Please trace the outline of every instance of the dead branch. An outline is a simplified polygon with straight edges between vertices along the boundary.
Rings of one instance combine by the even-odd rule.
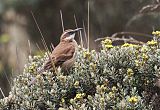
[[[157,4],[145,5],[147,6],[142,7],[142,9],[138,12],[142,13],[146,13],[150,12],[159,11],[160,6],[160,2],[159,4],[157,0]]]
[[[133,32],[118,32],[113,34],[112,33],[111,37],[117,37],[119,35],[123,36],[123,35],[127,36],[125,35],[131,36],[129,35],[136,36],[140,36],[144,37],[153,38],[153,36],[148,34],[141,33]]]
[[[114,42],[115,41],[121,41],[130,42],[136,44],[140,44],[140,45],[144,44],[144,42],[138,41],[132,38],[119,38],[109,37],[105,37],[103,38],[99,38],[95,40],[96,42],[99,41],[106,39],[110,39]]]
[[[116,32],[118,33],[113,33],[115,34],[111,35],[111,37],[107,37],[101,38],[96,39],[95,42],[103,40],[107,38],[107,39],[111,39],[113,42],[116,41],[121,41],[128,42],[136,44],[141,44],[141,45],[145,43],[140,41],[139,41],[133,38],[133,37],[126,38],[124,37],[128,35],[129,36],[133,35],[131,36],[140,36],[144,37],[153,38],[153,36],[151,35],[141,33],[133,32]],[[121,38],[116,37],[118,36],[120,35],[123,37]]]

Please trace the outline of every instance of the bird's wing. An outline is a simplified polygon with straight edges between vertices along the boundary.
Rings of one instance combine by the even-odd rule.
[[[52,64],[52,60],[54,64],[57,68],[57,66],[61,66],[64,62],[72,58],[74,54],[75,50],[75,47],[73,45],[69,44],[62,43],[58,45],[54,50],[51,55],[51,57],[47,63],[45,64],[44,69],[46,70],[47,69],[51,69],[53,65]]]
[[[55,66],[60,66],[61,65],[66,61],[72,58],[73,56],[73,54],[61,54],[61,55],[57,57],[55,62]]]

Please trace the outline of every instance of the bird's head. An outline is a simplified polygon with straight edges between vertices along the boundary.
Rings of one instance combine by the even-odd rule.
[[[61,36],[61,41],[70,41],[74,40],[74,39],[76,32],[77,32],[83,29],[84,28],[79,28],[75,29],[69,29],[64,31]]]

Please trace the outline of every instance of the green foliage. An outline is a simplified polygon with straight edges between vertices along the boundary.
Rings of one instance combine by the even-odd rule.
[[[43,75],[39,75],[36,71],[42,67],[44,63],[48,58],[47,55],[30,57],[28,62],[25,66],[23,74],[14,79],[14,84],[11,89],[9,96],[5,98],[0,100],[0,109],[8,108],[15,110],[16,109],[26,110],[31,109],[55,109],[64,110],[68,109],[73,110],[102,110],[111,109],[134,110],[132,109],[141,110],[150,110],[157,106],[153,97],[158,97],[154,91],[156,87],[155,84],[160,75],[160,51],[158,39],[159,39],[157,34],[154,40],[142,45],[125,44],[121,46],[112,46],[112,42],[109,40],[102,41],[102,48],[99,53],[93,50],[89,52],[85,49],[80,47],[78,51],[76,61],[73,68],[67,72],[61,71],[61,68],[57,68],[57,73],[49,71],[43,72]],[[29,88],[28,84],[34,76],[37,80],[36,83],[30,86]]]

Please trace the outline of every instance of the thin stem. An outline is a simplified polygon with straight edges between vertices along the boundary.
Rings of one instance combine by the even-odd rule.
[[[64,26],[63,17],[61,9],[60,12],[61,22],[63,33],[64,31]]]
[[[5,70],[4,69],[4,73],[7,80],[11,88],[11,83],[9,79]]]
[[[89,18],[90,20],[89,15],[90,14],[89,11],[90,13],[89,9],[90,5],[89,0],[88,1],[88,52],[89,50],[90,46],[89,48],[90,42],[89,43],[90,39],[89,38],[90,34],[89,33],[90,27],[89,26],[90,22]]]
[[[3,92],[1,88],[0,89],[1,93],[4,98],[5,98],[4,92]]]
[[[84,22],[84,20],[83,23],[84,35],[86,43],[86,45],[88,41],[87,38],[86,30]]]
[[[54,46],[52,42],[51,44],[51,51],[53,51],[55,47]]]
[[[31,55],[31,45],[30,40],[28,40],[28,44],[29,50],[29,55]]]
[[[132,38],[121,38],[109,37],[105,37],[103,38],[99,38],[95,40],[95,42],[107,39],[111,39],[113,41],[118,41],[122,40],[122,41],[134,43],[138,44],[142,44],[140,45],[144,44],[144,42],[138,41]]]
[[[43,55],[43,53],[38,44],[37,42],[36,44],[37,48],[38,48],[42,55]]]
[[[81,47],[83,48],[83,41],[81,31],[79,31],[78,34]],[[74,17],[76,28],[78,28],[78,25],[77,20],[75,14]]]
[[[16,51],[17,63],[16,61],[17,65],[18,71],[20,74],[20,64],[19,60],[18,49],[16,45]]]
[[[51,57],[48,52],[49,52],[49,50],[46,43],[43,35],[40,28],[34,15],[32,11],[31,12],[32,16],[37,27],[42,38],[43,39],[41,39],[46,51],[47,51],[47,54],[50,60],[51,60],[52,66],[55,72],[57,73],[55,66],[55,64],[53,62]]]

